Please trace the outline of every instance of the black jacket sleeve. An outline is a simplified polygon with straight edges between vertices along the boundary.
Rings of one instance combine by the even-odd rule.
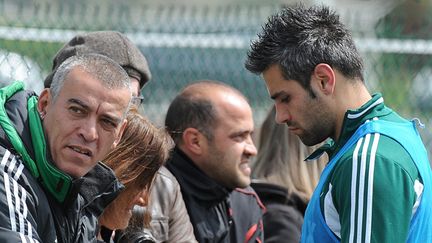
[[[31,175],[19,158],[11,154],[10,151],[0,147],[0,242],[54,242],[56,239],[55,231],[52,231],[53,226],[51,217],[44,193],[36,180]]]

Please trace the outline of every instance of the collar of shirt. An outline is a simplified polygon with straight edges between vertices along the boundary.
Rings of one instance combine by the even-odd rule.
[[[392,111],[391,109],[385,106],[383,96],[379,93],[375,93],[371,99],[359,108],[354,110],[348,110],[345,114],[341,132],[338,141],[333,141],[335,140],[329,138],[325,143],[305,159],[305,161],[308,161],[317,159],[326,152],[329,156],[330,160],[333,155],[337,153],[347,141],[362,124],[369,120],[371,120],[376,117],[382,117],[390,114]]]

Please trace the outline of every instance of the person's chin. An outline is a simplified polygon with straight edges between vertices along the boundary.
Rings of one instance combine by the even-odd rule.
[[[243,175],[241,176],[240,177],[240,181],[238,181],[238,183],[237,187],[241,188],[245,188],[249,186],[251,182],[251,180],[249,176]]]
[[[70,161],[64,161],[63,163],[59,164],[57,162],[57,167],[58,169],[74,178],[78,178],[83,176],[89,171],[77,166],[75,166],[77,165]]]
[[[123,230],[127,228],[128,224],[127,222],[126,224],[122,224],[117,227],[116,230]]]
[[[59,169],[76,178],[82,177],[83,176],[88,173],[91,169],[96,163],[91,162],[91,157],[85,156],[65,156],[60,160],[63,162],[59,163],[55,163],[57,164]]]
[[[68,169],[62,170],[66,173],[72,177],[76,179],[77,178],[79,178],[85,175],[87,173],[85,172],[84,172],[78,169],[72,168],[70,169]]]
[[[122,230],[126,229],[129,223],[130,217],[127,217],[127,221],[125,218],[125,221],[119,223],[118,227],[116,229]]]

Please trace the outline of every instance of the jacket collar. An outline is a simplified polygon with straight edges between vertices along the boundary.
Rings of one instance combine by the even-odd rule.
[[[21,138],[24,145],[30,156],[34,159],[34,152],[33,147],[31,143],[30,129],[28,123],[28,119],[27,100],[36,93],[27,91],[22,91],[14,94],[4,105],[4,107],[9,118],[11,123],[15,128]],[[1,144],[9,148],[13,147],[3,130],[0,127],[0,144]]]
[[[272,183],[264,182],[252,181],[251,186],[255,191],[258,195],[264,204],[267,205],[268,202],[274,202],[282,204],[287,204],[288,200],[288,189],[286,188]]]
[[[116,197],[121,191],[124,187],[118,180],[115,175],[113,171],[103,163],[100,162],[82,178],[76,179],[82,181],[82,185],[78,187],[80,196],[84,199],[84,207],[89,207],[93,214],[98,215],[102,213],[104,208],[108,206]]]
[[[176,177],[180,184],[182,189],[182,192],[187,194],[196,200],[208,205],[216,204],[226,199],[229,195],[232,190],[228,190],[206,175],[203,171],[199,169],[189,157],[178,148],[176,147],[173,152],[172,158],[170,160],[167,164],[167,166]]]
[[[330,160],[333,155],[337,153],[347,141],[362,124],[377,117],[381,117],[386,116],[392,113],[391,109],[385,106],[383,96],[379,93],[375,93],[371,99],[359,108],[354,110],[348,110],[345,114],[341,132],[338,141],[334,141],[333,139],[329,139],[319,148],[306,158],[307,161],[316,159],[320,157],[324,152],[328,153]]]

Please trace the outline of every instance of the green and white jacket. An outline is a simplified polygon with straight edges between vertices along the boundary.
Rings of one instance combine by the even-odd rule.
[[[343,242],[406,242],[411,218],[416,211],[423,191],[423,184],[418,170],[410,156],[398,142],[386,136],[367,136],[360,140],[340,158],[341,163],[337,163],[326,181],[320,194],[320,208],[326,223],[334,234]],[[340,150],[357,129],[361,125],[368,121],[375,119],[397,122],[401,122],[405,120],[385,105],[381,94],[374,94],[371,100],[357,110],[348,110],[345,116],[340,137],[336,143],[331,140],[312,154],[308,159],[313,159],[324,152],[328,153],[330,159]]]

